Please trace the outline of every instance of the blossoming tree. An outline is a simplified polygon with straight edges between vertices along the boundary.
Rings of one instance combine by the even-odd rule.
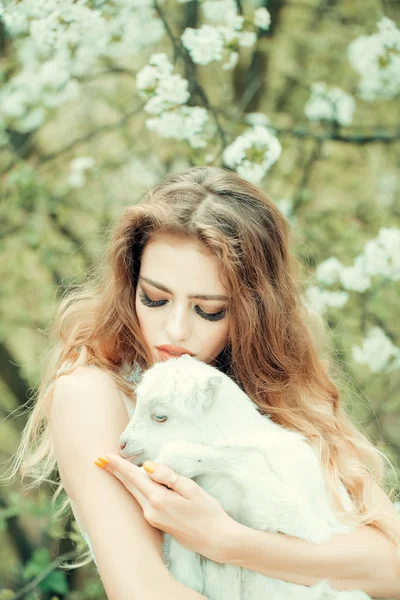
[[[38,357],[46,341],[44,331],[54,312],[56,300],[76,279],[81,280],[99,257],[104,243],[101,233],[127,203],[136,202],[143,190],[168,172],[194,165],[226,166],[270,193],[294,229],[297,254],[309,284],[303,301],[331,332],[332,355],[344,379],[343,397],[354,409],[354,417],[393,460],[400,456],[400,329],[398,316],[400,268],[400,227],[398,157],[400,134],[398,110],[400,91],[400,6],[375,0],[344,3],[292,0],[4,0],[0,4],[0,166],[1,266],[0,325],[1,379],[4,401],[0,409],[6,417],[26,401],[26,391],[40,380]],[[11,565],[29,556],[30,575],[40,573],[51,558],[33,553],[33,543],[20,533]],[[11,516],[33,510],[14,492],[1,498],[0,521],[5,537]],[[67,593],[65,574],[50,572],[37,585],[47,594]],[[7,442],[0,449],[7,457],[25,420],[19,416],[3,425]],[[34,588],[25,597],[36,598]],[[61,533],[48,527],[55,538]]]

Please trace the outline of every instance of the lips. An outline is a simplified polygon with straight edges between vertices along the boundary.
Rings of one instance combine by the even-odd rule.
[[[157,347],[157,349],[168,352],[169,353],[173,355],[179,355],[188,354],[192,356],[194,354],[187,349],[183,347],[166,344],[161,346]]]
[[[178,358],[180,357],[185,353],[181,354],[173,354],[165,350],[157,348],[158,352],[158,353],[162,361],[163,360],[164,361],[173,358]]]
[[[185,348],[180,346],[176,346],[168,344],[157,347],[156,348],[161,361],[165,361],[175,357],[178,358],[184,355],[195,356],[192,352]]]

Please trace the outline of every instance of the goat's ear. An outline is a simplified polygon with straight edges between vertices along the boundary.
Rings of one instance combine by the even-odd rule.
[[[206,396],[209,404],[211,404],[212,400],[216,397],[216,393],[219,387],[222,383],[222,378],[219,374],[208,378],[205,382],[204,389],[204,393]]]
[[[208,377],[200,383],[191,399],[192,403],[202,409],[206,409],[209,407],[216,395],[216,391],[222,382],[222,377],[217,375],[215,376]]]

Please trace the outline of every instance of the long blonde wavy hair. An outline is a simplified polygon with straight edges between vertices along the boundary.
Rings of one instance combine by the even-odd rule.
[[[51,402],[57,378],[84,364],[95,365],[108,372],[125,394],[134,397],[129,384],[123,377],[122,366],[138,364],[146,370],[153,362],[141,334],[134,304],[142,251],[149,241],[162,234],[172,234],[200,242],[217,258],[232,300],[228,306],[230,321],[229,342],[217,359],[217,367],[235,380],[261,410],[279,425],[304,434],[319,455],[331,500],[342,520],[354,526],[373,524],[400,547],[398,525],[389,514],[378,510],[372,500],[372,483],[377,482],[381,487],[385,480],[385,460],[390,461],[354,425],[342,405],[332,363],[327,356],[326,332],[321,319],[312,314],[304,302],[305,283],[299,276],[299,264],[289,250],[294,235],[283,215],[266,193],[229,170],[215,167],[197,167],[167,177],[149,191],[139,203],[125,209],[113,228],[102,260],[89,279],[63,296],[49,333],[49,349],[44,358],[40,387],[14,458],[11,477],[18,472],[32,480],[27,489],[37,487],[55,472],[58,484],[52,503],[63,490],[52,445],[49,418]],[[353,514],[346,512],[339,495],[340,481],[345,486],[356,509]],[[61,511],[70,504],[67,496]]]

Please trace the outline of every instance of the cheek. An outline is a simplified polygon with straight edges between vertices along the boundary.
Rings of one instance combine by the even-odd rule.
[[[229,336],[229,321],[227,320],[223,320],[223,321],[218,329],[218,331],[216,334],[216,340],[218,340],[218,343],[226,343],[227,340]]]
[[[150,333],[155,324],[155,319],[150,316],[149,310],[144,307],[140,300],[137,300],[135,305],[136,311],[137,316],[140,328],[143,333]]]
[[[202,328],[201,332],[201,336],[203,341],[204,346],[212,350],[219,350],[223,348],[226,344],[228,340],[229,332],[229,326],[225,323],[220,325],[216,324],[211,324],[210,328]]]

